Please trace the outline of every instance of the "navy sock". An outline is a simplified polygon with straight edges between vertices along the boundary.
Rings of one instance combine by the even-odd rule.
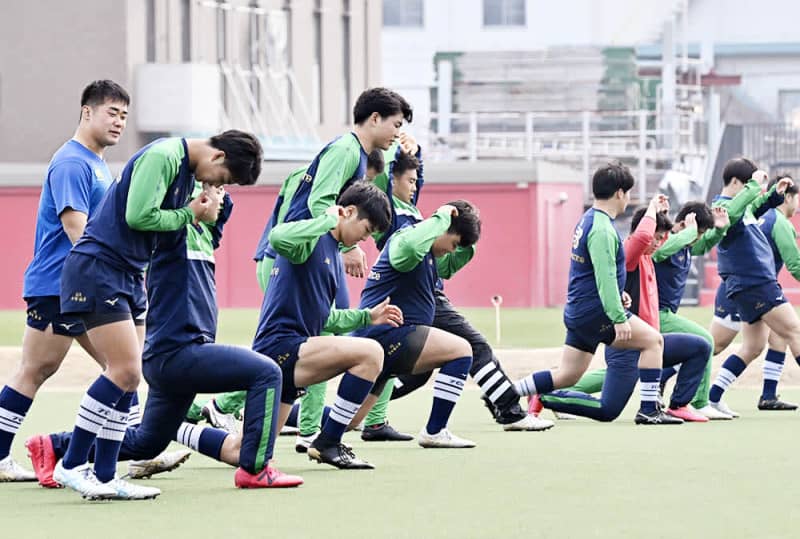
[[[777,386],[781,376],[785,359],[785,351],[777,351],[772,349],[768,349],[763,368],[763,382],[762,399],[773,400],[777,398],[776,394]]]
[[[0,459],[7,457],[10,453],[10,448],[14,438],[32,403],[32,400],[6,385],[0,392]]]
[[[120,450],[128,423],[128,416],[132,399],[135,393],[129,392],[123,394],[115,406],[113,412],[97,435],[95,443],[95,458],[94,469],[97,479],[101,482],[106,483],[114,478]]]
[[[514,382],[514,387],[520,396],[527,396],[537,394],[543,394],[553,392],[554,386],[551,372],[547,370],[533,373],[522,379]]]
[[[462,392],[472,361],[472,357],[468,356],[449,361],[441,368],[434,381],[434,395],[432,409],[425,430],[430,434],[436,434],[445,428],[456,403]]]
[[[222,446],[229,433],[223,430],[211,427],[196,425],[185,422],[180,425],[175,439],[179,443],[199,452],[204,455],[219,461],[221,453]]]
[[[725,360],[709,392],[709,400],[717,404],[721,399],[723,393],[736,379],[744,371],[747,366],[741,358],[734,353]]]
[[[659,384],[660,382],[661,369],[640,369],[639,370],[641,404],[640,411],[649,414],[654,413],[657,409]]]
[[[64,468],[71,469],[86,463],[93,443],[97,435],[105,424],[107,418],[113,414],[116,404],[125,392],[102,374],[89,388],[83,398],[79,407],[73,434],[68,448],[62,462]]]
[[[347,427],[370,392],[374,382],[369,380],[363,379],[346,371],[339,385],[336,398],[328,417],[323,424],[321,434],[325,435],[323,439],[331,443],[339,443]]]

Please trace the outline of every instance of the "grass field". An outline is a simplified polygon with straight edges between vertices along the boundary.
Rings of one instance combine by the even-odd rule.
[[[377,464],[376,471],[346,472],[313,463],[293,452],[293,438],[280,438],[276,450],[277,465],[284,471],[304,476],[306,484],[292,491],[237,491],[233,486],[233,469],[196,454],[181,469],[149,481],[164,492],[156,501],[87,503],[71,492],[43,490],[34,484],[0,484],[0,538],[77,537],[162,538],[249,537],[339,537],[492,538],[501,537],[718,538],[797,537],[791,504],[800,491],[795,480],[799,414],[757,412],[757,390],[736,388],[725,399],[744,416],[736,421],[672,427],[636,427],[632,421],[638,398],[615,423],[603,424],[585,420],[557,422],[556,428],[544,433],[504,433],[489,418],[474,389],[466,390],[449,424],[453,431],[478,443],[474,450],[424,450],[413,444],[373,444],[361,442],[354,432],[345,436],[359,455]],[[557,347],[564,341],[560,309],[508,310],[503,311],[503,347]],[[27,464],[23,442],[28,435],[72,426],[81,391],[42,390],[24,424],[14,447],[14,457]],[[432,393],[427,388],[390,406],[392,424],[415,435],[427,418]],[[257,314],[254,310],[224,310],[220,315],[220,341],[247,344],[253,335]],[[19,345],[24,322],[23,312],[0,312],[0,345]],[[466,316],[494,342],[494,315],[491,309],[469,309]],[[682,313],[707,327],[711,309],[684,309]],[[800,388],[783,390],[786,400],[800,401]]]
[[[563,342],[565,332],[562,320],[562,309],[536,309],[509,308],[501,311],[501,347],[536,348],[560,346]],[[249,344],[252,340],[258,320],[258,311],[254,309],[225,309],[220,312],[219,319],[218,341],[237,344]],[[0,311],[0,346],[15,346],[21,343],[25,320],[24,311],[7,311]],[[466,317],[481,331],[486,335],[491,344],[495,345],[495,319],[494,308],[469,308],[462,310]],[[712,312],[710,308],[681,308],[681,314],[707,327],[711,320]]]
[[[233,469],[195,454],[181,469],[149,481],[164,491],[156,501],[87,503],[72,492],[43,490],[34,484],[0,485],[1,537],[138,537],[164,538],[247,537],[457,537],[461,538],[532,537],[690,538],[797,537],[797,529],[791,505],[800,492],[796,479],[797,414],[755,412],[755,391],[732,391],[729,402],[745,415],[736,421],[672,427],[636,427],[631,420],[633,409],[629,408],[616,423],[602,424],[584,420],[559,422],[553,430],[542,433],[503,433],[489,421],[474,391],[465,393],[450,424],[455,432],[479,441],[474,450],[424,450],[412,444],[369,444],[348,433],[357,453],[377,464],[376,471],[345,472],[312,463],[292,451],[290,438],[281,437],[276,452],[282,470],[303,475],[307,484],[292,491],[238,491],[232,487]],[[39,396],[19,438],[57,426],[70,426],[80,394],[51,392]],[[430,391],[424,391],[391,405],[392,422],[409,432],[417,432],[430,404]],[[800,400],[800,391],[787,391],[786,397]],[[24,449],[17,443],[15,456],[24,460]]]

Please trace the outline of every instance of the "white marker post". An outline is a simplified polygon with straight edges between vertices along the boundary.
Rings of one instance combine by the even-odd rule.
[[[496,344],[499,345],[501,340],[501,329],[500,310],[503,300],[502,296],[498,295],[494,295],[491,299],[491,303],[495,308],[495,314],[496,336]]]

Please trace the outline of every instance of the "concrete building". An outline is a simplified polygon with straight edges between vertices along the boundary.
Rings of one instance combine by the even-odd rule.
[[[132,96],[128,126],[119,145],[106,154],[110,162],[124,162],[139,146],[163,134],[204,135],[229,127],[248,129],[262,136],[268,159],[308,159],[323,141],[348,128],[354,99],[363,88],[381,83],[380,31],[381,4],[367,0],[91,0],[64,2],[57,0],[28,0],[0,6],[0,182],[6,183],[41,183],[45,165],[56,148],[73,133],[79,113],[79,96],[84,85],[95,78],[112,78],[128,89]]]

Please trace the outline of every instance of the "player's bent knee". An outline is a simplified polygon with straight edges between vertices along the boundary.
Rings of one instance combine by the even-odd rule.
[[[472,357],[472,347],[469,342],[459,336],[457,339],[458,342],[454,345],[454,354],[456,358],[465,357]]]

